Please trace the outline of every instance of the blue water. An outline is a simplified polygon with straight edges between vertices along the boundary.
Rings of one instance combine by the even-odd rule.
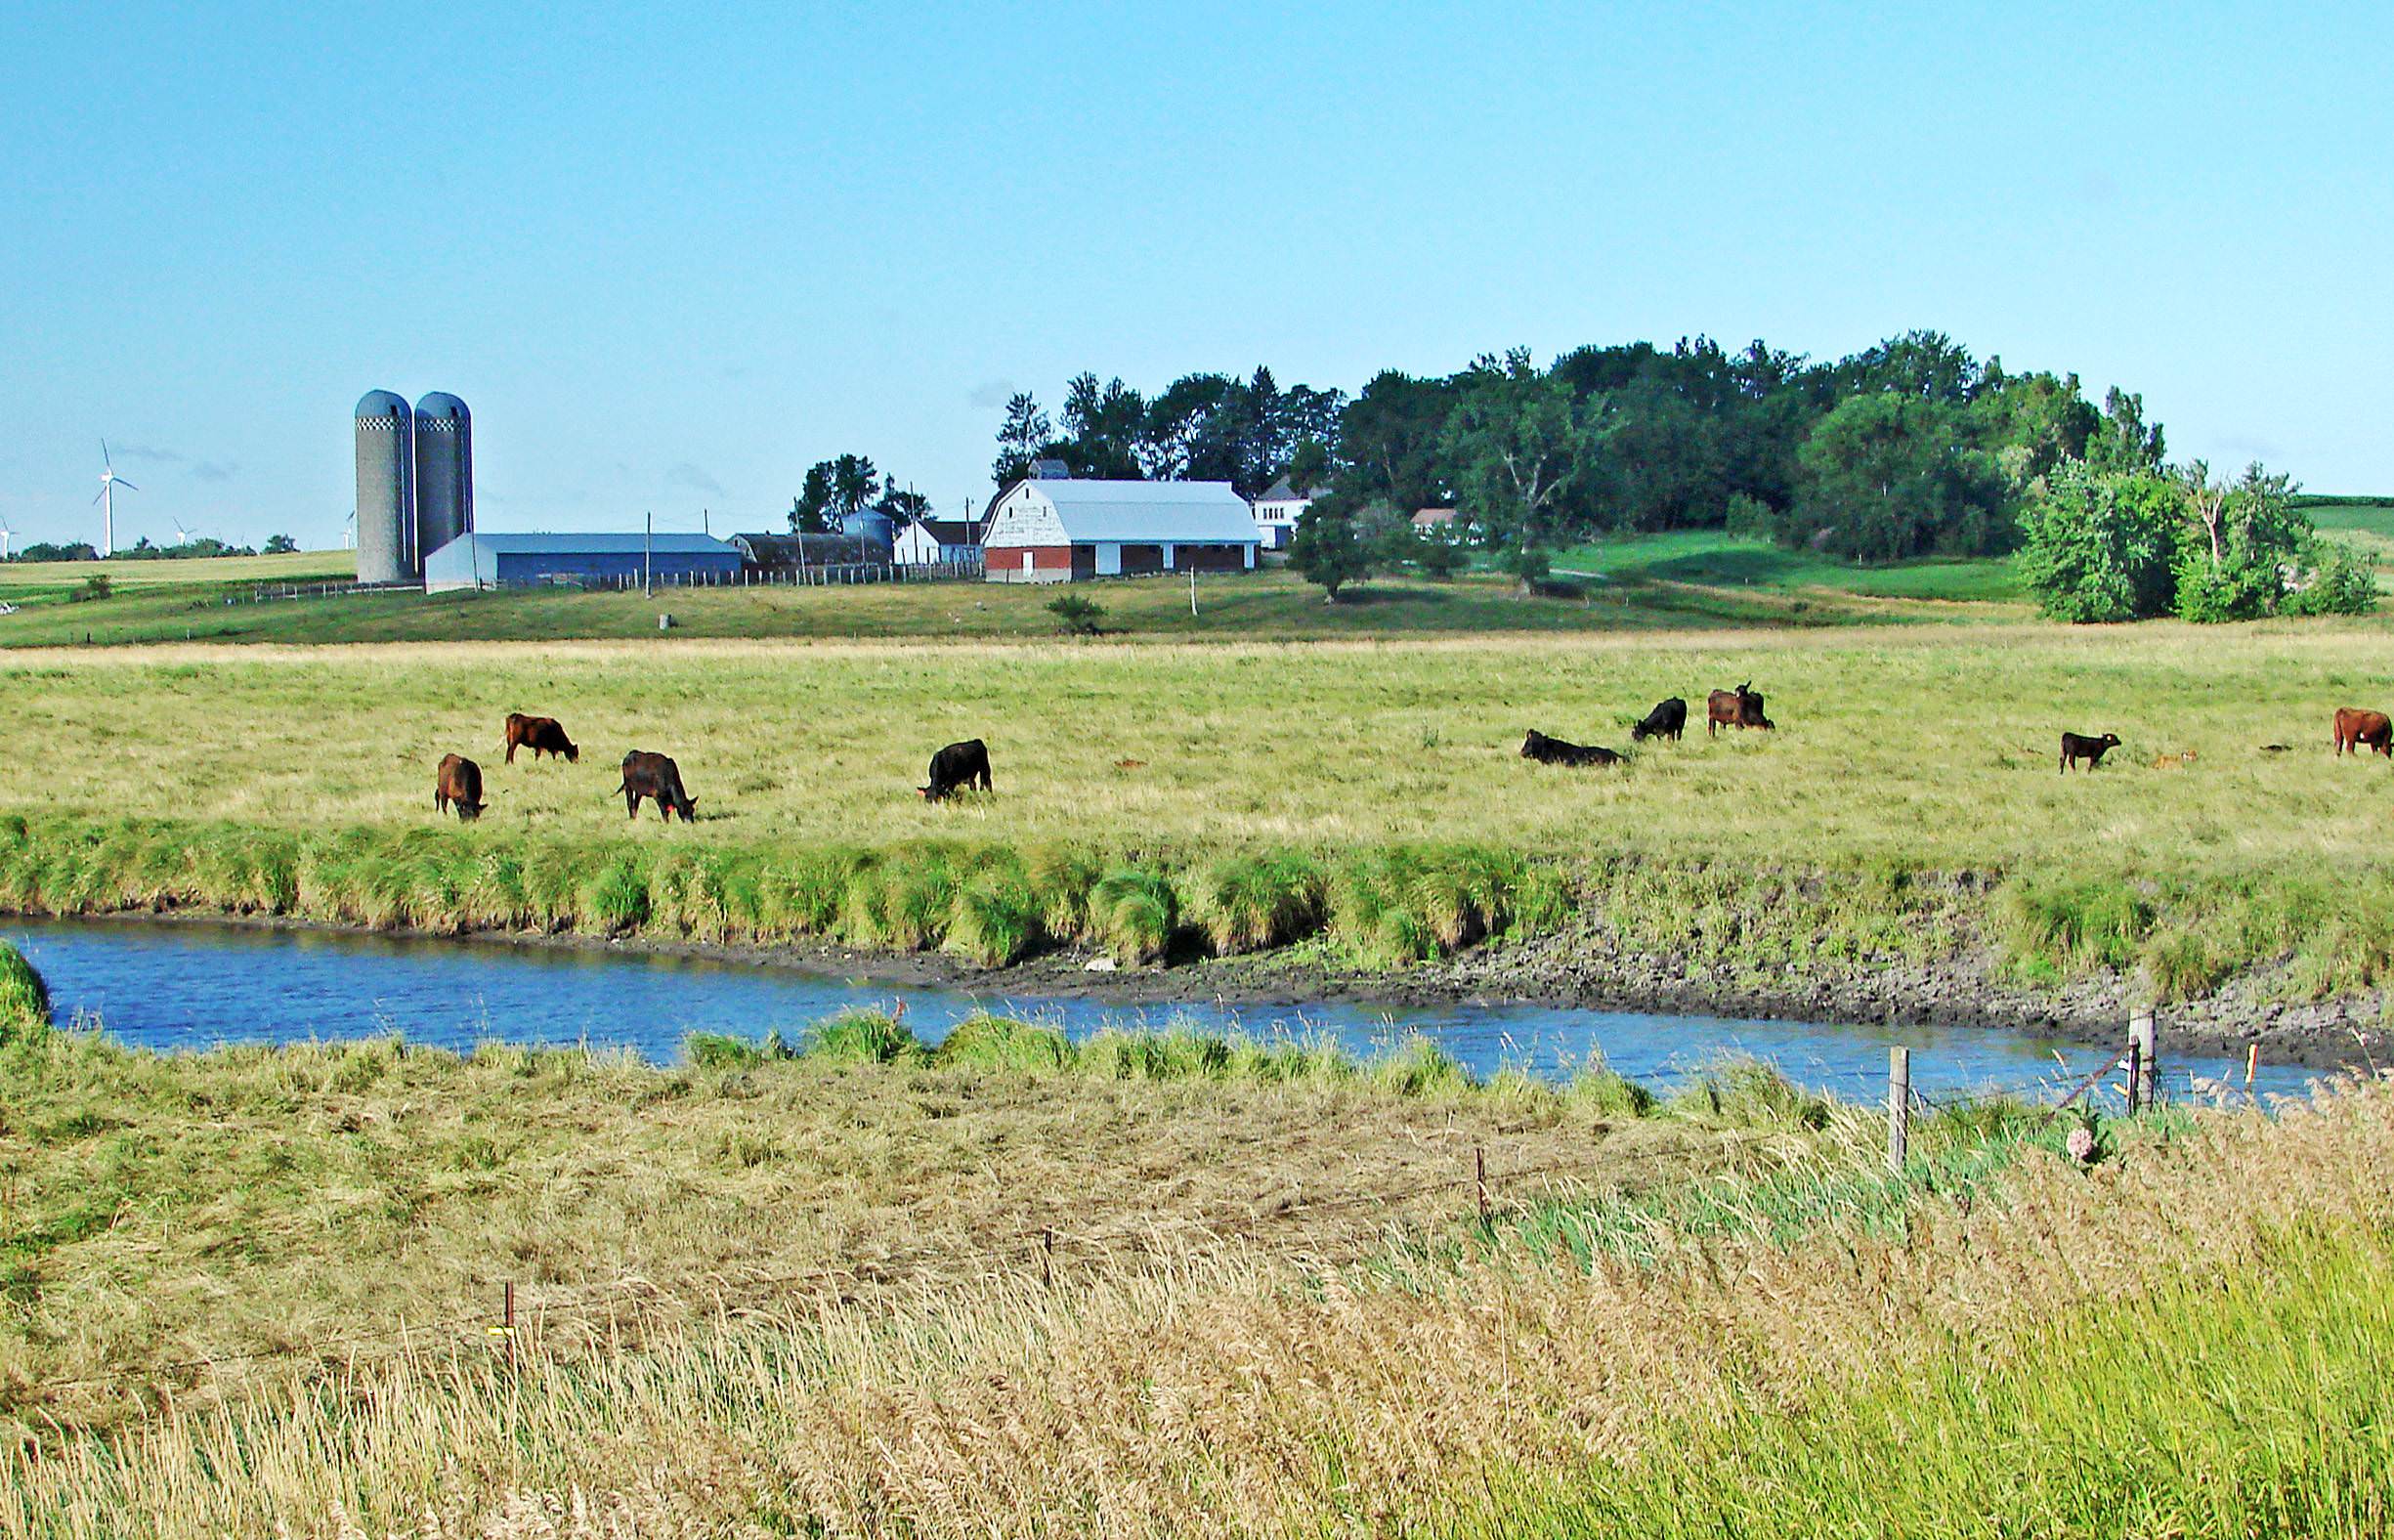
[[[981,1008],[1054,1024],[1076,1039],[1106,1025],[1326,1037],[1365,1055],[1419,1033],[1481,1075],[1510,1065],[1538,1073],[1567,1072],[1594,1052],[1631,1078],[1664,1083],[1731,1053],[1758,1056],[1804,1084],[1859,1099],[1883,1094],[1890,1045],[1910,1047],[1914,1086],[1933,1098],[2004,1087],[2073,1087],[2102,1060],[2101,1048],[1989,1028],[1903,1028],[1624,1012],[1519,1005],[1260,1006],[1198,1003],[1141,1006],[1006,993],[852,981],[791,969],[648,955],[190,924],[0,920],[0,937],[17,945],[47,980],[57,1019],[97,1027],[124,1043],[169,1052],[227,1044],[353,1039],[397,1034],[411,1042],[465,1050],[482,1042],[629,1048],[656,1062],[671,1062],[687,1034],[704,1031],[758,1041],[776,1028],[792,1041],[804,1026],[849,1006],[904,1007],[906,1025],[933,1044],[957,1021]],[[2242,1082],[2242,1062],[2170,1057],[2164,1067],[2164,1091],[2187,1095],[2192,1075]],[[2298,1093],[2316,1071],[2263,1065],[2255,1091]]]

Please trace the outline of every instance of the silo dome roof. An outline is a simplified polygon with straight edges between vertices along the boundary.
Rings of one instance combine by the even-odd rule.
[[[373,390],[361,397],[354,415],[361,418],[370,417],[406,416],[409,409],[405,398],[386,390]]]
[[[444,392],[433,392],[424,396],[415,406],[416,416],[467,421],[471,418],[466,406],[457,396]]]

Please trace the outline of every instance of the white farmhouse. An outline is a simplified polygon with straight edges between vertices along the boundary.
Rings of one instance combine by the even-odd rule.
[[[1289,546],[1299,520],[1314,499],[1324,494],[1327,489],[1318,488],[1309,492],[1298,492],[1285,476],[1273,483],[1253,504],[1253,514],[1262,548],[1270,550],[1283,550]]]
[[[1261,537],[1249,504],[1226,482],[1156,482],[1083,480],[1023,480],[1008,489],[992,503],[982,544],[986,578],[993,582],[1047,582],[1193,571],[1233,572],[1255,569]]]

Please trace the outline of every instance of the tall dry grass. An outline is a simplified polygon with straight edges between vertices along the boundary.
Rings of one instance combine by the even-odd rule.
[[[2386,1525],[2382,1360],[2394,1338],[2381,1285],[2394,1271],[2385,1195],[2394,1176],[2394,1093],[2339,1093],[2276,1119],[2209,1114],[2162,1142],[2135,1140],[2090,1174],[2050,1156],[2025,1160],[1990,1192],[1913,1188],[1895,1226],[1828,1215],[1796,1238],[1656,1228],[1641,1257],[1603,1250],[1568,1265],[1499,1236],[1444,1249],[1400,1248],[1382,1270],[1308,1267],[1262,1256],[1211,1256],[1142,1273],[959,1278],[938,1298],[727,1318],[619,1355],[556,1357],[528,1341],[513,1371],[489,1350],[449,1349],[157,1418],[114,1435],[16,1457],[0,1532],[71,1537],[125,1532],[541,1534],[1321,1534],[1955,1532],[2374,1533]]]

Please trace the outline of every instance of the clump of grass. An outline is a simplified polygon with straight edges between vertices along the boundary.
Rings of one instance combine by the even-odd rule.
[[[1008,966],[1029,953],[1045,936],[1043,897],[1020,862],[1007,859],[991,862],[961,886],[944,939],[945,949],[989,967]]]
[[[1658,1099],[1651,1089],[1611,1069],[1599,1054],[1594,1056],[1570,1078],[1565,1091],[1566,1098],[1607,1119],[1632,1120],[1646,1117],[1655,1108]]]
[[[1228,955],[1285,945],[1315,933],[1327,920],[1327,883],[1318,863],[1300,851],[1282,850],[1231,855],[1203,868],[1192,881],[1191,914],[1218,954]]]
[[[50,1004],[45,982],[27,961],[14,948],[0,942],[0,1046],[35,1037],[46,1030],[50,1021]]]
[[[938,1064],[1049,1073],[1075,1064],[1076,1051],[1061,1030],[981,1011],[956,1024],[932,1054]]]
[[[1803,1090],[1771,1065],[1753,1058],[1729,1058],[1690,1078],[1664,1105],[1670,1114],[1749,1129],[1821,1129],[1827,1126],[1833,1109],[1827,1098]]]
[[[2097,968],[2123,968],[2134,961],[2156,919],[2152,901],[2129,882],[2116,877],[2047,877],[2018,875],[1999,890],[1997,916],[2000,934],[2016,955],[2043,960],[2070,974]]]
[[[686,1036],[682,1045],[682,1056],[692,1067],[709,1071],[750,1069],[772,1062],[787,1061],[796,1055],[776,1028],[763,1040],[753,1041],[725,1034],[694,1032]]]
[[[811,1026],[804,1036],[800,1051],[808,1057],[830,1062],[919,1062],[928,1058],[927,1051],[910,1030],[888,1012],[859,1009],[842,1012]]]
[[[944,935],[955,912],[960,882],[953,852],[942,846],[919,846],[868,853],[858,859],[849,876],[842,898],[839,922],[842,939],[856,945],[916,952],[937,944]]]
[[[1474,1081],[1458,1060],[1425,1037],[1417,1035],[1406,1038],[1393,1052],[1370,1065],[1370,1078],[1381,1088],[1405,1097],[1459,1093],[1474,1089]]]
[[[1093,885],[1089,898],[1088,935],[1119,963],[1137,965],[1161,961],[1168,951],[1178,920],[1178,898],[1173,883],[1164,873],[1149,867],[1125,865],[1109,869]]]

